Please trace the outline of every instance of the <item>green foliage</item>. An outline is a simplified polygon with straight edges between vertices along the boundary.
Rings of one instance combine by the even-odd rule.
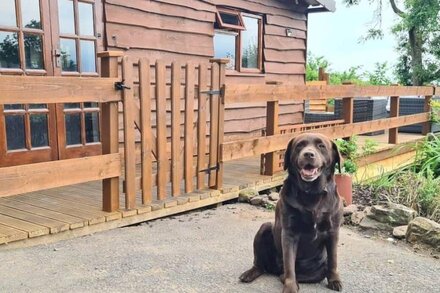
[[[373,154],[376,151],[379,144],[379,143],[374,140],[370,139],[366,139],[364,144],[362,147],[362,155],[366,156],[367,155]]]
[[[335,140],[335,142],[340,152],[344,159],[343,160],[343,164],[341,168],[341,173],[355,174],[358,168],[356,161],[358,157],[357,146],[357,138],[358,137],[354,136],[349,139],[350,140],[339,139]],[[338,167],[337,170],[338,172]]]
[[[398,43],[396,49],[399,54],[398,63],[395,68],[395,72],[398,77],[399,83],[405,85],[420,85],[432,83],[440,83],[440,19],[439,15],[440,11],[440,0],[403,0],[398,2],[394,0],[368,0],[370,4],[376,3],[377,7],[373,13],[374,20],[371,24],[362,40],[375,39],[379,39],[383,37],[384,33],[382,29],[382,11],[384,2],[389,2],[394,12],[399,16],[396,21],[392,31],[398,38]],[[343,0],[347,6],[358,5],[363,0]]]
[[[375,68],[372,72],[366,71],[362,73],[362,66],[351,66],[348,70],[340,71],[335,71],[330,68],[331,63],[322,56],[315,56],[309,52],[306,69],[306,81],[312,81],[319,80],[319,69],[320,67],[324,68],[330,77],[330,84],[335,85],[340,85],[344,82],[351,82],[360,85],[385,85],[393,83],[387,76],[388,68],[388,63],[376,63]]]
[[[440,177],[440,137],[432,134],[429,134],[423,142],[417,146],[416,154],[416,158],[414,166],[414,172],[419,173],[428,178],[429,176]]]
[[[430,121],[434,123],[440,123],[440,100],[431,100],[431,112]]]

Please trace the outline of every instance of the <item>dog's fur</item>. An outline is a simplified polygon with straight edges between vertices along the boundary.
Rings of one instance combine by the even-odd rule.
[[[337,268],[337,245],[340,226],[342,222],[342,202],[339,198],[334,180],[335,165],[341,163],[341,157],[336,145],[324,135],[308,133],[300,135],[289,142],[285,155],[284,164],[284,169],[288,171],[288,177],[284,182],[276,208],[275,223],[266,223],[262,225],[254,239],[254,266],[239,277],[242,282],[250,282],[266,272],[280,276],[281,280],[284,284],[283,292],[298,292],[298,282],[313,283],[320,282],[327,276],[329,289],[342,291],[342,285]]]

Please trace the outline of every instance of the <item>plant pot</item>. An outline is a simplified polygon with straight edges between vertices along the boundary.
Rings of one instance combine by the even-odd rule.
[[[346,206],[352,204],[352,179],[351,175],[347,174],[336,174],[335,177],[335,181],[337,189],[339,196],[346,202]]]

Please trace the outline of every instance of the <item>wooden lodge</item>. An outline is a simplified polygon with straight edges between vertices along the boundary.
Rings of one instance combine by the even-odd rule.
[[[311,131],[324,133],[333,139],[386,129],[386,134],[374,138],[381,143],[380,150],[360,163],[367,177],[377,176],[385,160],[386,172],[408,163],[414,156],[414,142],[430,131],[430,100],[440,89],[432,87],[377,86],[363,87],[353,85],[333,86],[323,84],[305,85],[305,74],[308,13],[334,11],[333,0],[130,0],[32,0],[3,0],[0,4],[0,245],[0,249],[30,243],[42,243],[119,227],[216,204],[237,198],[240,190],[250,188],[262,190],[281,185],[284,177],[281,164],[284,149],[290,139],[299,133]],[[354,97],[389,96],[391,100],[390,117],[354,123]],[[341,99],[343,116],[333,121],[304,124],[304,101],[321,101],[330,98]],[[400,96],[424,96],[423,113],[399,116]],[[398,134],[398,126],[423,124],[423,132],[419,135]]]

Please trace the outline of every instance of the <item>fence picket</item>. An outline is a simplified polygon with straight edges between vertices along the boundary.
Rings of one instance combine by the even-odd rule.
[[[207,104],[206,97],[207,85],[207,76],[208,72],[206,64],[200,64],[199,69],[198,102],[198,130],[197,128],[198,136],[198,152],[197,160],[198,158],[197,179],[197,188],[202,190],[205,186],[204,180],[205,176],[205,172],[203,172],[205,167],[206,143],[206,106]]]
[[[123,90],[123,104],[124,112],[123,116],[124,128],[124,142],[125,164],[125,205],[126,209],[134,209],[136,205],[136,184],[135,186],[136,175],[135,140],[134,117],[134,105],[133,82],[133,63],[129,57],[125,56],[122,63],[122,71],[124,83],[126,87]]]
[[[209,161],[209,167],[211,170],[209,173],[209,187],[216,187],[216,177],[217,170],[211,168],[217,168],[218,158],[218,128],[219,94],[215,94],[210,95],[210,128]],[[213,62],[211,68],[211,91],[219,91],[219,63]]]
[[[180,193],[181,172],[180,159],[180,118],[181,80],[181,64],[178,62],[173,62],[172,65],[171,105],[172,113],[172,122],[171,126],[172,144],[171,143],[172,151],[171,161],[172,171],[172,195],[177,197]]]
[[[193,191],[193,176],[194,178],[193,166],[194,142],[193,144],[194,132],[194,109],[195,87],[195,82],[194,78],[195,72],[195,68],[193,64],[187,63],[185,70],[185,112],[185,131],[184,146],[185,184],[185,192],[189,193]]]
[[[166,147],[167,143],[166,114],[166,69],[164,61],[156,61],[156,116],[157,122],[156,126],[157,130],[157,171],[158,175],[157,177],[158,199],[161,200],[165,199],[167,195],[166,192],[168,164],[169,164]]]
[[[141,130],[141,159],[142,167],[141,165],[142,183],[142,203],[145,204],[152,202],[152,175],[153,171],[152,166],[152,140],[151,117],[151,101],[150,90],[151,86],[150,65],[150,61],[146,58],[142,58],[139,62],[139,90],[140,104]]]

